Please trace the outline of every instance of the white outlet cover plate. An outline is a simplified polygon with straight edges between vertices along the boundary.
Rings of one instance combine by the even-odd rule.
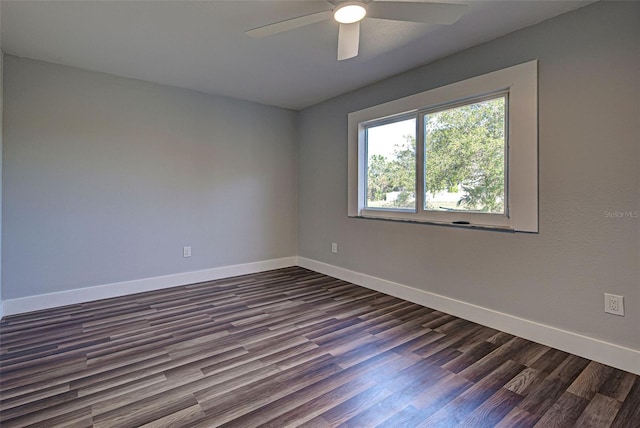
[[[605,312],[611,314],[620,316],[624,316],[624,298],[623,296],[606,293],[604,293],[604,298]]]

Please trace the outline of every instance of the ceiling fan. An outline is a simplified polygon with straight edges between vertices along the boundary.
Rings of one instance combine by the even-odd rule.
[[[357,56],[359,47],[360,31],[360,21],[366,17],[379,19],[449,25],[455,23],[465,12],[468,5],[457,3],[433,3],[428,0],[398,1],[360,0],[353,1],[346,0],[325,0],[332,5],[334,9],[301,16],[248,30],[246,34],[253,37],[265,37],[305,26],[333,18],[339,23],[338,49],[337,60],[345,60]]]

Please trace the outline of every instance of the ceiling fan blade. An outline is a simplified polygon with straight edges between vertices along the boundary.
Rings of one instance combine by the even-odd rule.
[[[360,31],[360,22],[349,24],[340,24],[338,42],[338,51],[337,58],[339,61],[348,59],[358,55]]]
[[[433,24],[442,24],[446,25],[455,23],[465,12],[469,5],[463,4],[446,3],[414,2],[382,1],[374,1],[367,6],[367,17],[372,18],[413,22],[419,22]]]
[[[287,31],[308,25],[323,21],[332,17],[334,13],[330,10],[324,11],[310,14],[259,27],[245,31],[246,34],[252,37],[263,37],[272,35]]]

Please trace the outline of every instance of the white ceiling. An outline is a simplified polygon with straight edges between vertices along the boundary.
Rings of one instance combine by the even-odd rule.
[[[238,0],[216,1],[17,1],[1,0],[1,47],[5,53],[134,78],[293,109],[300,109],[530,25],[588,4],[593,1],[458,1],[471,4],[466,14],[453,26],[444,26],[366,19],[362,23],[360,55],[354,59],[338,62],[336,58],[338,24],[330,20],[258,40],[247,36],[244,30],[309,13],[330,9],[332,5],[323,1],[248,1]]]

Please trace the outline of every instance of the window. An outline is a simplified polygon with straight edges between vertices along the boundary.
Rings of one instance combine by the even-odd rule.
[[[470,227],[496,228],[537,233],[537,61],[532,61],[349,114],[349,216],[460,225]]]
[[[367,154],[366,177],[367,198],[366,207],[373,209],[391,209],[415,211],[416,203],[415,193],[416,175],[416,118],[400,119],[394,122],[371,125],[366,127],[366,150]]]

